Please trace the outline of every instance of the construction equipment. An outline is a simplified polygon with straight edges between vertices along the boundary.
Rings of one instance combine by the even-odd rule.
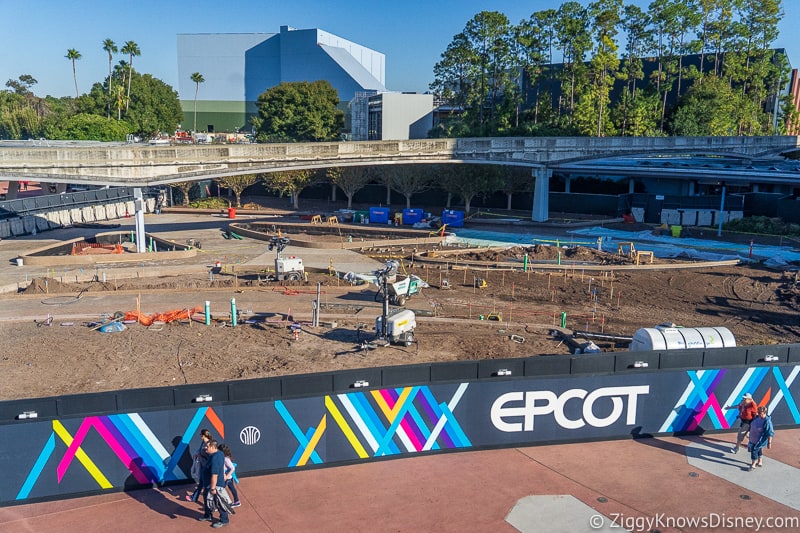
[[[273,280],[282,281],[286,280],[295,281],[305,280],[305,273],[302,259],[295,256],[282,257],[282,252],[291,240],[287,237],[277,236],[270,237],[269,251],[276,249],[277,254],[274,262],[275,266],[275,272],[271,277]]]
[[[412,311],[405,309],[396,309],[389,312],[389,302],[391,298],[390,279],[395,279],[398,266],[396,261],[388,261],[385,268],[374,273],[379,287],[378,294],[382,294],[382,315],[376,318],[375,327],[377,340],[387,344],[394,343],[409,346],[415,341],[413,332],[416,326],[415,315]]]
[[[414,342],[414,330],[416,326],[415,315],[412,311],[405,309],[394,309],[386,315],[385,322],[383,315],[376,318],[376,331],[382,338],[391,343],[398,344],[403,344],[408,347]],[[384,331],[384,322],[386,325]]]
[[[380,301],[386,294],[391,305],[403,306],[410,297],[421,292],[421,288],[428,286],[422,279],[415,275],[410,275],[398,281],[397,278],[397,270],[399,266],[396,261],[387,261],[385,269],[375,272],[378,291],[375,296],[375,301]]]

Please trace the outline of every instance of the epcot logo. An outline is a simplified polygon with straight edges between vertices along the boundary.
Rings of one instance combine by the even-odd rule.
[[[257,427],[253,426],[247,426],[242,429],[239,434],[239,438],[241,442],[245,445],[255,445],[260,439],[261,435],[260,431]]]

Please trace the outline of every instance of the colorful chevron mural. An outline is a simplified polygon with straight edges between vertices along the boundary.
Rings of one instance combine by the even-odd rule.
[[[748,368],[733,388],[729,392],[724,401],[718,401],[717,388],[726,374],[726,369],[702,370],[693,370],[685,372],[690,381],[659,429],[660,433],[695,431],[707,417],[714,429],[730,429],[738,417],[738,411],[734,409],[725,410],[724,406],[738,404],[744,393],[751,393],[758,405],[767,405],[770,415],[781,402],[785,402],[796,425],[800,423],[800,414],[796,403],[789,389],[800,372],[800,366],[793,367],[785,378],[780,367],[761,366]],[[777,390],[773,397],[773,387],[769,385],[760,397],[756,393],[771,377]]]
[[[421,386],[376,390],[360,393],[343,394],[325,397],[326,411],[316,426],[303,431],[297,423],[284,403],[280,401],[275,401],[275,407],[298,443],[297,450],[288,463],[288,467],[303,466],[309,463],[320,464],[325,462],[316,449],[317,445],[329,426],[328,415],[334,420],[330,427],[342,432],[359,459],[442,449],[470,447],[471,443],[452,413],[467,389],[469,384],[463,383],[448,402],[438,402],[428,386]]]
[[[84,419],[73,436],[58,419],[52,421],[52,431],[16,497],[17,501],[27,498],[56,450],[56,437],[68,447],[58,461],[56,472],[59,484],[76,460],[90,475],[100,489],[109,489],[114,487],[107,477],[83,449],[82,444],[91,430],[99,435],[137,482],[144,484],[175,480],[187,479],[186,475],[177,468],[177,464],[192,439],[197,433],[202,422],[206,419],[219,435],[224,436],[224,425],[211,407],[203,407],[196,411],[174,452],[171,455],[142,419],[138,413],[88,417]]]

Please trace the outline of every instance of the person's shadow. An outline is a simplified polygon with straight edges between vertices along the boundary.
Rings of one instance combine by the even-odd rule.
[[[155,511],[172,519],[180,517],[196,518],[197,513],[176,502],[181,497],[176,495],[176,491],[170,486],[158,486],[158,476],[152,468],[145,465],[141,457],[137,457],[132,460],[128,467],[129,471],[141,470],[152,483],[151,489],[143,488],[141,482],[135,478],[133,474],[129,475],[124,482],[124,492],[133,499]]]
[[[672,452],[685,457],[712,462],[727,466],[737,466],[743,462],[738,455],[735,459],[730,455],[731,443],[717,439],[706,437],[702,428],[689,432],[676,432],[673,437],[684,439],[684,443],[671,442],[656,438],[651,434],[641,432],[642,427],[638,426],[631,431],[631,435],[637,443]],[[749,470],[750,463],[746,460],[750,457],[745,453],[743,470]],[[701,446],[690,446],[694,443]]]

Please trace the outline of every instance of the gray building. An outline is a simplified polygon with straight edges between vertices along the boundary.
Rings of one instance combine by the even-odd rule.
[[[177,34],[178,69],[178,89],[184,114],[183,129],[210,132],[250,131],[249,118],[257,114],[256,103],[258,96],[266,90],[283,82],[327,80],[338,92],[340,101],[346,104],[360,91],[385,92],[385,56],[381,53],[319,29],[296,29],[282,25],[279,33],[239,34]],[[205,78],[197,93],[197,125],[194,124],[196,86],[190,76],[197,71]]]
[[[433,126],[433,94],[389,92],[361,92],[350,102],[351,124],[351,132],[350,139],[355,141],[374,140],[401,140],[427,138],[429,132]]]

